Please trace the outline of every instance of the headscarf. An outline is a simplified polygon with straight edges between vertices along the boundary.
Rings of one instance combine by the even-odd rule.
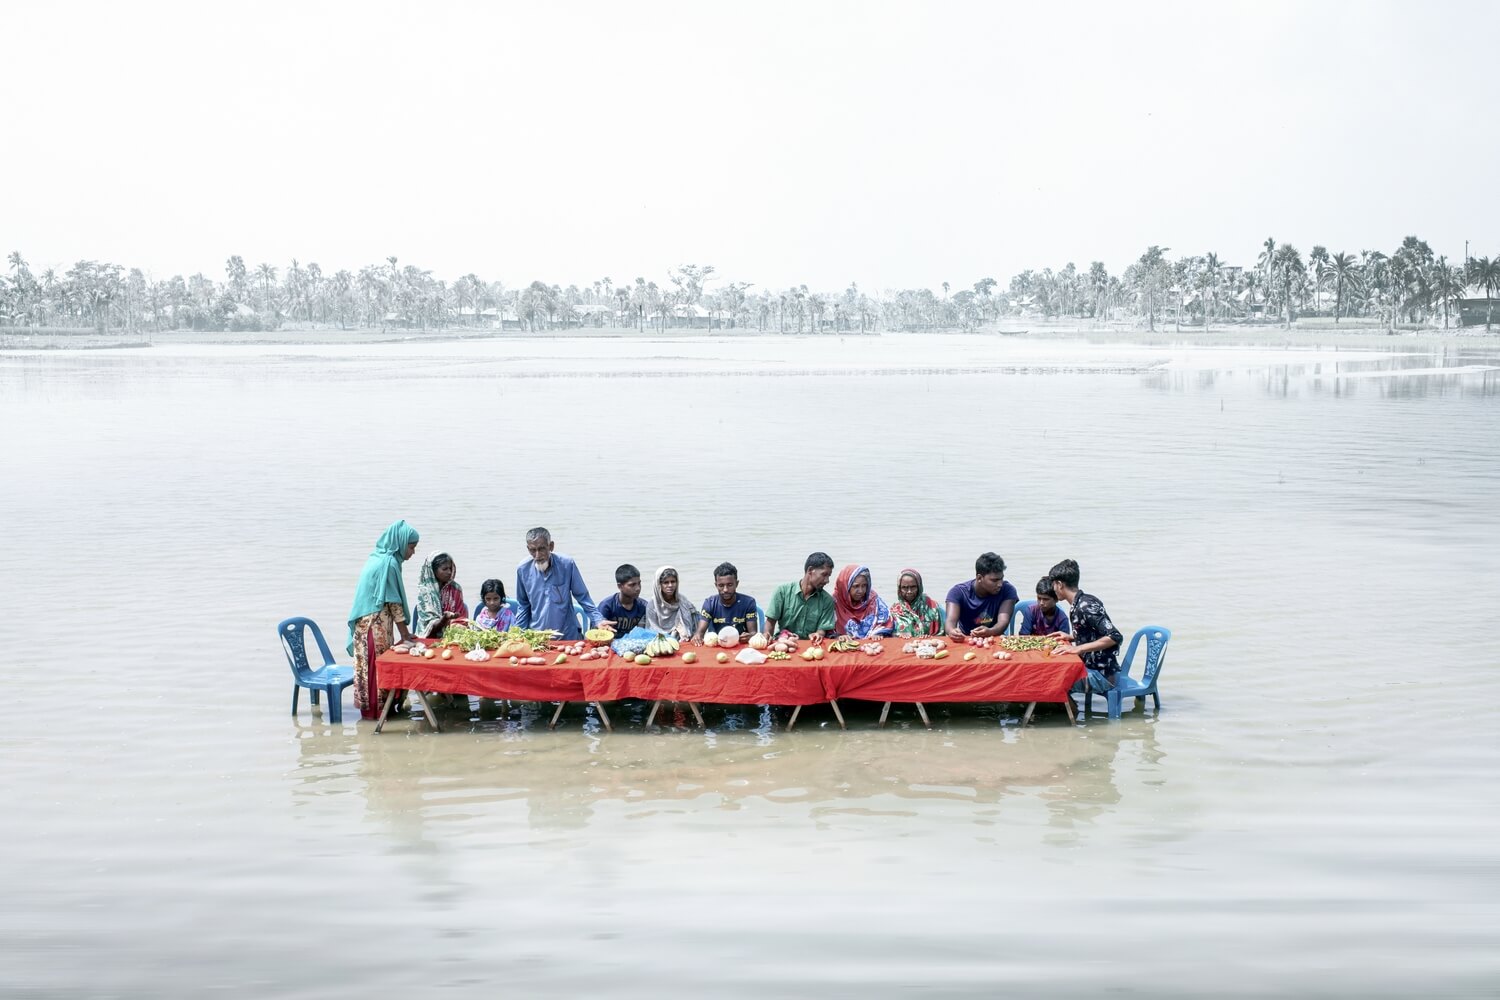
[[[679,628],[688,635],[692,635],[695,627],[694,603],[682,594],[680,576],[675,568],[669,565],[660,567],[655,573],[653,590],[654,599],[646,603],[643,627],[665,634]],[[679,585],[675,602],[669,604],[663,599],[662,578],[670,574],[678,577]]]
[[[354,626],[359,619],[379,611],[386,603],[399,603],[406,613],[407,605],[401,566],[407,546],[419,540],[419,532],[402,520],[398,520],[386,529],[377,542],[360,575],[348,621],[349,632],[348,653],[353,653]]]
[[[452,559],[446,553],[438,552],[425,560],[420,573],[417,597],[412,612],[414,635],[426,636],[433,623],[441,621],[444,611],[442,600],[443,587],[437,582],[433,567],[435,562],[441,559]],[[454,579],[448,586],[454,588],[461,597],[461,588]]]
[[[898,577],[898,593],[900,578],[910,574],[917,583],[918,593],[910,604],[900,600],[891,607],[897,636],[911,637],[941,635],[944,623],[942,610],[935,601],[926,595],[921,574],[913,568],[905,568]]]
[[[859,638],[888,632],[892,626],[890,609],[874,590],[872,580],[864,601],[857,605],[852,603],[850,592],[854,579],[861,575],[871,578],[868,566],[849,564],[843,568],[837,579],[833,594],[836,611],[834,632],[840,634],[845,634]]]

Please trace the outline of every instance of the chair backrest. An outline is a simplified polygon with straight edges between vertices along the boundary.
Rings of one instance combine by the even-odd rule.
[[[1164,661],[1166,649],[1171,636],[1170,629],[1160,626],[1144,626],[1136,631],[1131,640],[1121,668],[1123,674],[1128,677],[1138,645],[1143,637],[1147,640],[1145,660],[1141,682],[1146,687],[1154,687]]]
[[[1036,599],[1020,600],[1016,605],[1006,631],[1006,635],[1014,635],[1019,633],[1021,623],[1024,619],[1024,615],[1027,609],[1037,604]]]
[[[306,679],[314,669],[308,660],[305,631],[310,630],[323,658],[323,667],[334,665],[334,660],[318,625],[311,619],[304,617],[295,617],[283,621],[276,627],[291,670],[296,678]]]
[[[577,601],[573,601],[573,608],[574,616],[579,628],[580,636],[592,626],[589,617],[584,611]]]

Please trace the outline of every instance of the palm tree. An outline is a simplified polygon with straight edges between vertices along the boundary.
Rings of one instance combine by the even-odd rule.
[[[1329,256],[1327,249],[1321,245],[1315,245],[1309,253],[1308,261],[1312,268],[1314,279],[1315,301],[1315,312],[1321,312],[1321,305],[1320,294],[1323,283],[1328,274]]]
[[[1294,278],[1305,275],[1305,268],[1299,251],[1291,244],[1284,244],[1276,249],[1274,261],[1277,273],[1281,276],[1285,310],[1285,326],[1289,329],[1293,318],[1293,297],[1292,282]]]
[[[1500,288],[1500,257],[1470,258],[1467,276],[1468,281],[1484,288],[1486,297],[1486,318],[1485,323],[1486,333],[1490,331],[1492,320],[1494,296],[1494,289]]]
[[[1344,252],[1338,252],[1332,256],[1329,265],[1329,275],[1334,279],[1336,299],[1335,314],[1336,325],[1341,317],[1345,285],[1357,286],[1360,281],[1360,272],[1353,256]]]
[[[1465,277],[1463,269],[1458,267],[1448,267],[1445,256],[1438,256],[1437,266],[1432,276],[1433,291],[1440,300],[1443,311],[1443,328],[1448,330],[1450,303],[1456,303],[1463,295],[1465,287]]]
[[[1263,251],[1258,259],[1258,266],[1263,273],[1264,279],[1262,283],[1267,302],[1269,306],[1270,296],[1275,287],[1272,278],[1272,273],[1277,245],[1275,239],[1268,236],[1263,245]]]

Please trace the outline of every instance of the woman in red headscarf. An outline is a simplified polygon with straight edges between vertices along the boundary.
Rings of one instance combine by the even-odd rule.
[[[889,606],[873,591],[869,567],[849,564],[841,571],[834,587],[835,615],[834,634],[860,638],[890,636],[893,625]]]

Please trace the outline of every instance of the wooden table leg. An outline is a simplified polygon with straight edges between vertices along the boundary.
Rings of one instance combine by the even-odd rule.
[[[384,702],[383,708],[374,731],[377,735],[381,732],[396,696],[396,689],[389,689]]]
[[[412,693],[417,697],[421,704],[425,717],[436,733],[442,733],[441,728],[428,702],[427,696],[422,692],[413,689]]]
[[[548,725],[549,730],[555,729],[566,702],[559,702],[552,718]]]
[[[829,703],[833,711],[842,730],[848,730],[836,699],[831,699]]]
[[[645,722],[645,727],[650,727],[652,724],[661,704],[661,700],[656,700],[652,706]]]
[[[1028,704],[1021,723],[1023,727],[1027,725],[1031,722],[1036,705],[1035,701]]]
[[[696,719],[700,729],[706,729],[706,724],[699,708],[698,703],[693,702],[689,702],[690,707]]]
[[[1071,700],[1071,695],[1065,697],[1064,704],[1070,723],[1076,725],[1077,721]]]
[[[593,703],[607,732],[612,732],[612,725],[608,715],[602,703],[597,701]]]
[[[786,728],[786,732],[791,732],[795,724],[800,713],[801,705],[795,706]]]
[[[879,719],[878,724],[879,728],[884,728],[886,724],[888,716],[892,703],[888,701],[884,703]]]
[[[930,730],[932,727],[931,723],[925,710],[923,703],[917,702],[916,707],[925,727]]]

